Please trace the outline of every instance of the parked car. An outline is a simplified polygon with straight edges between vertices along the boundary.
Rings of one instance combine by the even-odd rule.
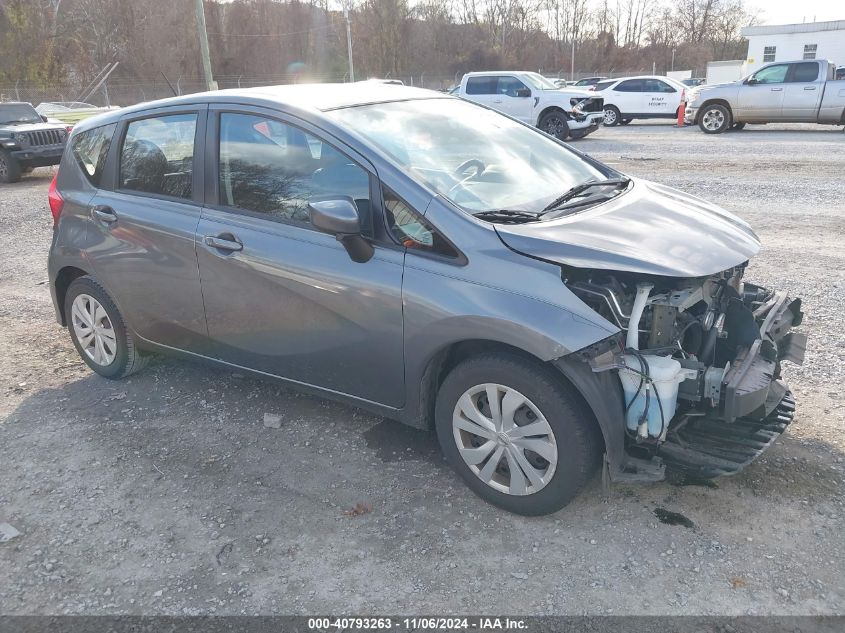
[[[802,362],[806,336],[791,329],[802,321],[801,302],[743,280],[745,268],[761,245],[749,225],[714,205],[661,185],[631,178],[508,116],[435,91],[375,84],[323,84],[222,91],[149,103],[86,120],[76,128],[48,196],[55,226],[49,257],[49,280],[55,311],[84,362],[100,376],[119,380],[143,367],[151,351],[180,354],[271,379],[423,428],[434,428],[447,459],[472,490],[493,504],[524,515],[554,512],[574,497],[601,462],[612,481],[659,481],[667,464],[705,478],[737,472],[770,445],[793,419],[794,401],[781,377],[781,361]]]
[[[749,123],[795,122],[845,125],[845,81],[835,81],[835,65],[826,60],[803,60],[791,62],[777,62],[766,65],[742,80],[730,83],[703,87],[692,92],[685,113],[685,122],[698,125],[703,132],[716,135],[731,129],[740,129]]]
[[[595,92],[604,98],[604,125],[611,126],[630,123],[633,119],[676,118],[686,86],[670,78],[661,76],[642,76],[623,78],[597,84]]]
[[[605,77],[598,76],[594,77],[590,77],[581,79],[576,81],[571,84],[576,87],[582,87],[587,88],[595,86],[601,81],[608,79]]]
[[[35,108],[38,113],[52,120],[58,121],[70,125],[74,125],[84,119],[101,113],[105,111],[119,109],[115,106],[107,107],[100,107],[88,103],[80,102],[42,102]]]
[[[459,93],[460,97],[491,108],[537,127],[545,132],[562,140],[582,138],[598,130],[602,120],[602,98],[580,89],[559,89],[555,84],[537,73],[519,71],[515,72],[475,72],[466,74],[462,80]]]
[[[67,126],[61,123],[48,122],[47,117],[39,114],[31,104],[22,102],[0,102],[0,183],[9,183],[18,181],[22,175],[36,167],[55,165],[59,164],[68,134]]]

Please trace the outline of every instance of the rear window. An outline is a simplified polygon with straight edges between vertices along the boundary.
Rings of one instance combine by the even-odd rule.
[[[614,84],[616,80],[611,80],[609,81],[602,81],[597,83],[595,89],[596,91],[600,91],[604,90]]]
[[[78,133],[73,137],[72,146],[72,152],[77,162],[91,184],[96,187],[100,187],[100,181],[113,134],[115,129],[115,123]]]
[[[495,94],[499,77],[491,76],[482,76],[480,77],[472,77],[468,78],[466,86],[466,94]]]

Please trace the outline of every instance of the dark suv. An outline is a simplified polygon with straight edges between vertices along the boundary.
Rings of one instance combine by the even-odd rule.
[[[15,102],[0,102],[0,182],[9,183],[18,181],[23,173],[30,171],[34,168],[59,164],[68,135],[69,128],[64,123],[49,123],[46,117],[42,117],[29,103]]]
[[[272,87],[185,96],[87,119],[76,128],[49,193],[55,225],[48,272],[56,313],[84,361],[100,375],[117,380],[141,368],[152,351],[182,354],[271,378],[423,428],[435,428],[445,456],[473,490],[491,502],[521,514],[553,512],[569,501],[601,463],[613,481],[657,481],[669,466],[706,478],[738,471],[772,443],[792,420],[794,402],[780,375],[782,361],[802,362],[805,336],[790,330],[801,321],[800,301],[743,281],[746,264],[761,246],[749,225],[714,205],[661,185],[626,177],[534,128],[484,107],[432,91],[371,83]]]

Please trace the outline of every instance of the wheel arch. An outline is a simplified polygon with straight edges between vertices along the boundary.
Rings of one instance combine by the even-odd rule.
[[[732,123],[737,122],[732,108],[730,104],[726,99],[720,98],[712,98],[705,101],[698,109],[696,115],[695,124],[698,124],[703,113],[706,107],[713,105],[720,105],[726,108],[730,114]]]
[[[544,116],[552,112],[558,111],[562,113],[566,118],[568,122],[571,118],[570,114],[563,108],[559,105],[552,105],[544,108],[538,115],[535,123],[535,127],[538,127]]]
[[[419,393],[419,427],[433,429],[435,421],[435,404],[438,391],[449,371],[463,361],[482,354],[494,353],[515,356],[549,369],[561,377],[562,383],[578,401],[584,411],[591,416],[596,431],[605,451],[609,442],[614,442],[617,438],[612,437],[609,429],[605,433],[605,427],[611,425],[602,423],[601,410],[596,411],[603,395],[609,386],[598,379],[591,379],[594,375],[584,361],[576,359],[567,360],[569,356],[551,361],[546,361],[522,349],[503,342],[487,339],[468,339],[446,345],[432,354],[421,377]],[[621,431],[623,427],[621,404],[615,424]],[[619,440],[624,442],[624,436],[620,435]],[[606,414],[606,418],[611,418],[613,414]],[[618,446],[622,451],[622,443]]]
[[[56,301],[56,306],[60,324],[67,327],[67,320],[65,312],[65,300],[69,286],[75,279],[90,274],[86,271],[76,266],[69,265],[62,268],[57,273],[53,288],[55,293]]]

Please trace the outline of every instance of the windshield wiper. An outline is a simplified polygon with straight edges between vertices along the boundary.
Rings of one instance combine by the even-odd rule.
[[[573,187],[552,202],[543,209],[543,213],[551,212],[557,209],[566,202],[586,191],[594,187],[611,186],[618,188],[625,187],[631,182],[630,178],[622,177],[624,178],[614,178],[597,181],[593,180],[582,183]]]
[[[498,210],[489,210],[472,214],[476,217],[494,222],[509,224],[515,224],[533,221],[539,217],[539,214],[531,213],[526,211],[503,209]]]

